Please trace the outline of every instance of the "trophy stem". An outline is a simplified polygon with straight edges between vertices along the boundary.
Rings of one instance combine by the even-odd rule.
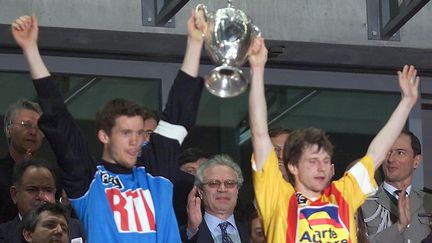
[[[232,0],[227,0],[228,4],[229,9],[231,6],[232,8]]]
[[[244,75],[241,69],[223,64],[215,68],[209,74],[205,76],[205,85],[209,92],[219,97],[223,98],[236,96],[240,94],[246,90],[248,86],[248,79]]]

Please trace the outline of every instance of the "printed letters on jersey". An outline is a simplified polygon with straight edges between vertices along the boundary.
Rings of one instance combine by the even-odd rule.
[[[110,175],[107,173],[101,173],[101,179],[104,184],[112,184],[112,188],[106,188],[105,193],[112,211],[115,223],[119,232],[126,233],[130,232],[143,233],[156,232],[155,211],[153,202],[149,189],[145,190],[141,188],[138,188],[134,190],[129,189],[122,192],[123,185],[119,177]]]
[[[339,216],[340,214],[338,206],[333,204],[328,204],[320,206],[313,206],[299,207],[298,212],[299,217],[298,221],[297,238],[296,242],[348,242],[349,236],[349,232],[347,228],[342,221]]]

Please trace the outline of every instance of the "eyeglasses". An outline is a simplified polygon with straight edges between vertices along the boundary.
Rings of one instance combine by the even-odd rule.
[[[153,132],[153,130],[147,130],[143,131],[143,136],[146,137],[150,137],[150,136]]]
[[[39,125],[34,125],[29,121],[20,121],[22,122],[14,123],[9,123],[9,125],[19,125],[23,127],[24,129],[29,130],[33,129],[40,130],[38,126]]]
[[[223,181],[217,180],[210,180],[210,181],[203,183],[202,184],[202,185],[206,185],[211,188],[214,189],[220,188],[221,184],[223,183],[225,188],[231,189],[236,187],[237,185],[238,187],[238,182],[234,180],[228,180],[221,182]]]

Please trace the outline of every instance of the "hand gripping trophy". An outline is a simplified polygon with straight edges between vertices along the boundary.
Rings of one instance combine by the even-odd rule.
[[[228,7],[219,9],[214,13],[209,13],[205,5],[200,4],[196,7],[196,11],[203,11],[204,17],[208,27],[204,35],[205,48],[211,60],[218,66],[205,76],[205,84],[210,93],[220,97],[233,97],[238,95],[245,91],[249,83],[247,79],[240,68],[246,61],[249,48],[254,38],[260,35],[259,29],[254,25],[249,17],[242,11],[233,7],[231,1],[232,0],[228,0]]]

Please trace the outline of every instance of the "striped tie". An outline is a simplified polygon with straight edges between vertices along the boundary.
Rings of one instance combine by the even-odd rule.
[[[228,236],[227,229],[228,225],[230,225],[230,223],[228,222],[223,222],[218,225],[221,229],[222,235],[222,243],[233,243],[232,239]]]

